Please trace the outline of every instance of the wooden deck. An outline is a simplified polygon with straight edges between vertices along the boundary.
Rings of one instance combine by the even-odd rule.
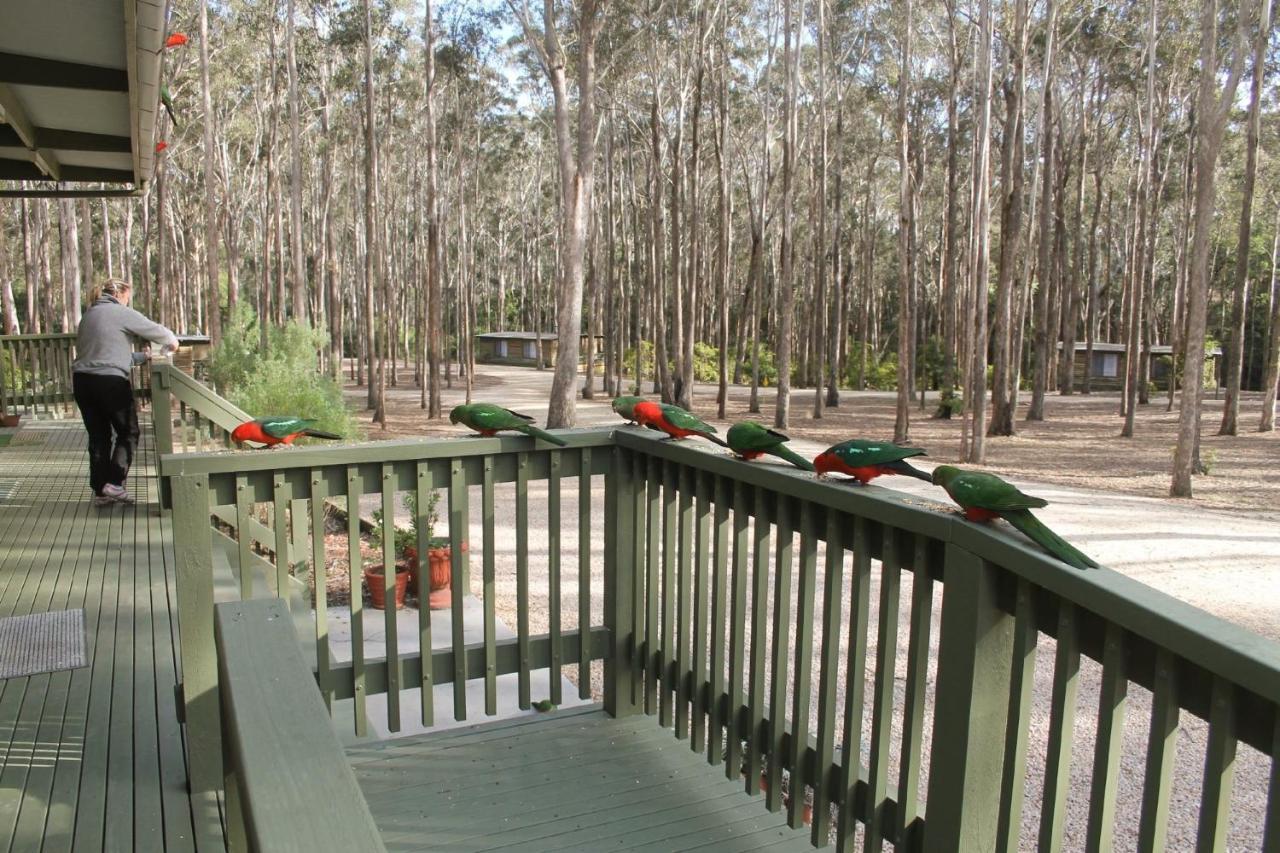
[[[787,828],[784,812],[768,813],[763,797],[745,795],[742,782],[726,780],[723,766],[713,766],[646,715],[615,720],[593,707],[347,748],[353,767],[388,850],[640,851],[794,851],[811,850],[808,831]]]
[[[79,607],[84,609],[90,665],[73,670],[0,681],[0,851],[183,850],[223,848],[217,802],[193,803],[187,792],[187,772],[175,697],[178,662],[174,563],[168,521],[158,512],[149,425],[144,424],[143,445],[127,487],[138,497],[137,507],[95,508],[88,487],[84,432],[77,420],[26,424],[0,452],[0,617]]]

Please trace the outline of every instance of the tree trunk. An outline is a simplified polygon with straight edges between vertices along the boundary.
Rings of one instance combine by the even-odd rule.
[[[794,216],[795,172],[798,135],[798,111],[797,107],[799,44],[804,28],[804,8],[802,3],[797,22],[793,0],[783,0],[784,14],[784,66],[785,70],[783,158],[781,211],[782,231],[779,249],[780,253],[781,274],[778,312],[776,359],[778,378],[774,425],[779,428],[788,427],[795,293],[793,220]]]
[[[1269,330],[1262,387],[1264,393],[1259,432],[1270,432],[1275,430],[1275,413],[1280,381],[1280,295],[1277,291],[1277,263],[1280,259],[1280,216],[1278,214],[1271,256],[1270,305]]]
[[[308,298],[307,273],[303,243],[302,158],[300,135],[300,120],[299,88],[296,52],[296,0],[287,0],[286,46],[287,83],[288,87],[291,161],[290,166],[290,246],[293,319],[303,323],[308,322]],[[213,131],[206,122],[205,134],[209,134]],[[209,97],[207,80],[205,86],[205,98]]]
[[[372,63],[372,18],[369,0],[363,0],[364,26],[363,54],[364,68],[365,132],[365,188],[364,305],[364,333],[369,348],[368,371],[370,406],[373,410],[372,420],[386,428],[386,416],[383,393],[385,373],[380,364],[375,366],[375,358],[385,350],[390,341],[379,340],[376,318],[375,296],[379,289],[380,269],[376,259],[379,237],[377,222],[378,155]]]
[[[1045,18],[1048,30],[1045,51],[1043,90],[1038,143],[1042,153],[1040,208],[1039,212],[1038,285],[1035,295],[1034,320],[1034,369],[1032,383],[1032,398],[1026,416],[1027,421],[1044,421],[1045,396],[1049,379],[1049,338],[1050,318],[1049,283],[1052,279],[1053,247],[1051,211],[1053,188],[1054,142],[1053,123],[1053,85],[1056,36],[1056,17],[1055,0],[1046,0]]]
[[[215,182],[214,153],[215,115],[212,108],[209,62],[208,0],[201,0],[199,10],[201,94],[202,100],[202,128],[204,203],[204,249],[205,285],[208,299],[207,326],[211,341],[216,346],[221,340],[220,281],[218,267],[218,215]],[[292,16],[293,0],[290,0],[290,55],[292,55]],[[239,223],[233,223],[231,229],[239,228]]]
[[[911,334],[913,319],[912,283],[914,270],[914,258],[911,251],[910,238],[913,222],[910,159],[910,143],[907,108],[910,91],[910,76],[913,0],[905,1],[899,71],[897,118],[899,181],[899,219],[898,240],[899,262],[897,336],[898,340],[897,386],[894,442],[904,445],[910,441],[909,419],[911,372]]]
[[[973,180],[973,211],[971,227],[972,329],[972,345],[969,386],[966,396],[971,424],[969,443],[966,449],[962,433],[962,459],[979,465],[985,458],[986,374],[988,337],[987,323],[990,205],[989,159],[993,44],[993,30],[991,0],[982,0],[980,15],[980,42],[977,49],[978,125],[975,134],[975,168]]]

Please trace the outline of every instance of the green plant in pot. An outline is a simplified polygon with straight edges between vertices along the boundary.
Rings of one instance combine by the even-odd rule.
[[[421,600],[421,562],[418,558],[417,547],[420,523],[425,520],[426,527],[424,539],[427,544],[428,607],[437,610],[450,608],[451,602],[451,549],[448,537],[436,536],[434,531],[439,518],[438,513],[439,491],[431,490],[428,495],[425,511],[420,513],[416,493],[411,492],[405,495],[405,504],[410,513],[411,519],[410,537],[413,544],[410,562],[412,575],[411,587]],[[467,547],[464,541],[461,548],[465,552]]]
[[[412,531],[395,528],[393,519],[391,523],[394,533],[393,544],[396,570],[395,583],[395,608],[400,609],[404,604],[410,581],[413,576],[416,565],[416,540]],[[369,592],[372,606],[376,609],[385,609],[385,565],[380,563],[366,567],[364,571],[364,579]],[[370,535],[370,541],[374,548],[379,550],[383,548],[385,531],[387,524],[380,510],[373,512],[374,525]]]

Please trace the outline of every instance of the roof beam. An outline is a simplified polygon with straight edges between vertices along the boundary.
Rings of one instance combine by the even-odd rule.
[[[60,177],[53,180],[78,182],[131,183],[133,179],[133,173],[127,170],[92,167],[63,165],[60,169]],[[0,159],[0,180],[52,180],[37,164],[23,160]]]
[[[132,149],[129,137],[38,127],[33,127],[34,137],[38,148],[111,153],[130,153]],[[14,128],[8,125],[0,125],[0,147],[25,147],[25,144]]]
[[[0,117],[11,126],[25,147],[32,151],[34,162],[48,179],[61,180],[60,165],[52,152],[39,147],[34,128],[28,119],[15,93],[9,85],[0,82]]]
[[[0,52],[0,83],[112,92],[128,92],[128,76],[125,69],[89,65],[4,52]]]

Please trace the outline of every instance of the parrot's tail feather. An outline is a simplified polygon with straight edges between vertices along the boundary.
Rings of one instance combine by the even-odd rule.
[[[729,445],[723,440],[713,434],[705,433],[698,433],[702,437],[724,448],[729,448]]]
[[[932,478],[931,474],[925,472],[911,465],[902,459],[882,466],[900,475],[910,476],[932,484]]]
[[[1098,568],[1099,564],[1065,540],[1041,522],[1027,509],[1012,511],[1005,511],[1000,514],[1017,529],[1048,552],[1067,564],[1079,569]]]
[[[561,438],[557,436],[531,425],[527,425],[519,431],[541,440],[561,447],[566,446],[567,442]]]
[[[785,446],[779,445],[772,452],[780,458],[805,471],[814,471],[815,469],[813,464]]]
[[[331,440],[342,440],[344,437],[340,435],[323,431],[312,429],[305,429],[302,434],[308,437]]]

